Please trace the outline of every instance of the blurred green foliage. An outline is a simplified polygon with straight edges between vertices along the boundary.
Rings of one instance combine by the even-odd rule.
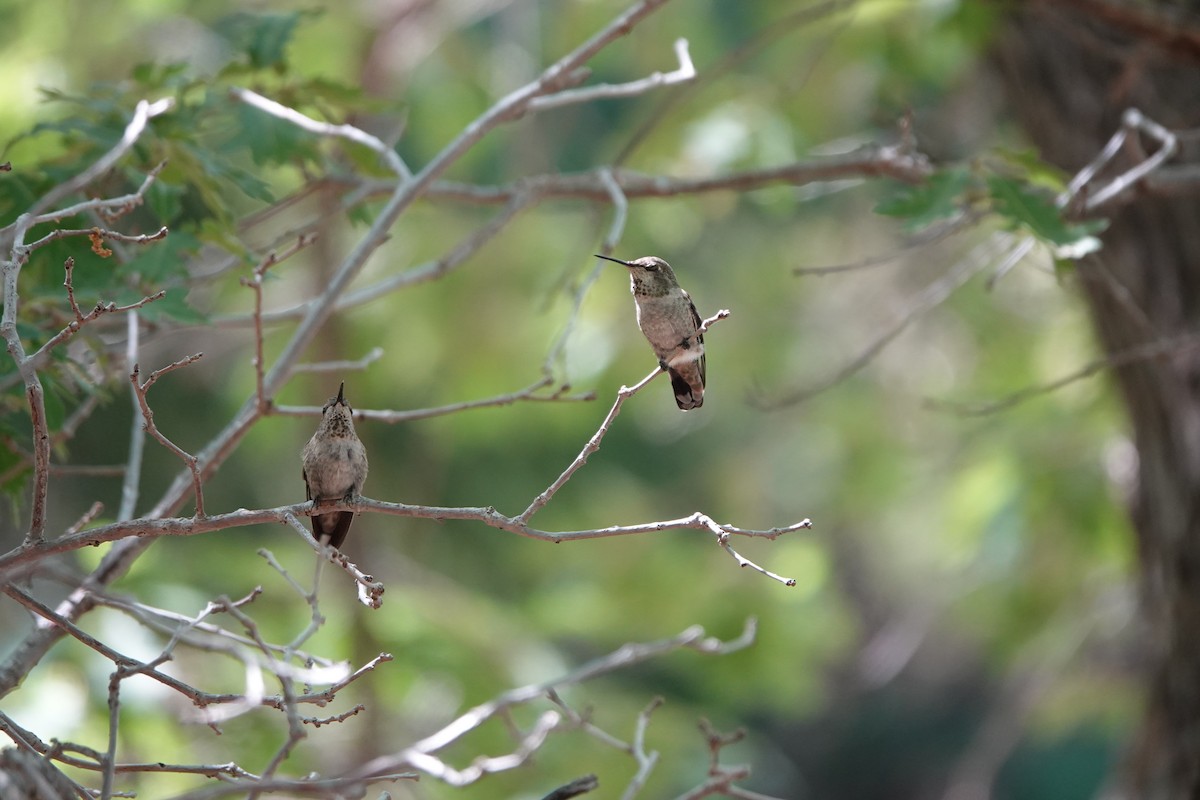
[[[680,415],[660,379],[627,405],[601,448],[533,523],[561,531],[679,517],[698,511],[742,527],[767,528],[811,517],[817,528],[777,540],[733,542],[751,560],[799,580],[791,589],[739,568],[704,532],[679,531],[551,546],[470,523],[360,516],[346,546],[351,558],[388,585],[382,611],[365,610],[342,575],[326,569],[321,604],[327,622],[309,649],[359,665],[385,650],[395,655],[320,714],[367,706],[342,724],[313,730],[289,763],[326,774],[407,743],[507,688],[553,677],[626,642],[665,638],[694,623],[729,639],[754,615],[761,626],[753,649],[717,659],[684,652],[572,689],[566,698],[612,733],[630,739],[636,715],[656,694],[665,697],[647,736],[663,757],[643,797],[672,797],[703,779],[707,755],[696,719],[751,732],[724,760],[755,766],[747,786],[776,796],[927,797],[945,783],[989,718],[1016,712],[1021,736],[995,787],[995,797],[1090,797],[1111,765],[1135,711],[1137,686],[1103,655],[1127,620],[1128,526],[1118,507],[1131,451],[1105,380],[1079,382],[993,415],[965,416],[929,402],[991,400],[1072,372],[1094,353],[1084,313],[1043,247],[988,291],[981,276],[918,321],[861,370],[804,404],[764,413],[747,399],[826,379],[899,318],[915,296],[997,229],[1015,228],[1061,246],[1095,231],[1061,222],[1046,175],[979,95],[979,60],[998,19],[984,4],[861,2],[790,28],[797,4],[701,1],[668,5],[593,59],[591,83],[619,82],[674,68],[670,42],[686,36],[702,79],[695,85],[535,114],[490,133],[446,177],[484,185],[600,165],[629,150],[625,166],[654,174],[695,177],[776,164],[895,135],[896,118],[911,108],[917,142],[946,161],[923,187],[868,182],[634,201],[618,257],[665,256],[704,313],[733,310],[708,336],[709,390],[703,410]],[[203,348],[205,359],[160,381],[151,394],[158,426],[187,450],[202,447],[253,391],[251,294],[242,284],[259,250],[322,207],[320,197],[251,236],[238,221],[320,176],[387,175],[364,150],[319,139],[229,98],[230,85],[249,87],[312,116],[400,135],[396,150],[417,170],[482,110],[601,27],[623,3],[503,3],[481,16],[419,16],[388,30],[364,4],[301,13],[267,2],[253,15],[222,2],[138,2],[115,14],[98,4],[3,2],[0,12],[19,44],[0,54],[11,172],[0,177],[3,224],[113,144],[139,98],[177,101],[93,194],[129,193],[158,162],[167,163],[143,205],[115,226],[132,234],[170,227],[168,240],[104,260],[76,237],[41,248],[22,272],[23,335],[34,348],[66,321],[62,260],[74,255],[78,302],[130,302],[163,286],[169,295],[142,312],[154,335],[141,357],[146,371]],[[358,358],[380,345],[386,354],[362,373],[301,375],[275,400],[318,406],[343,377],[355,408],[421,408],[511,392],[536,380],[611,219],[608,206],[544,201],[450,274],[337,314],[310,353],[311,360]],[[556,372],[595,403],[524,403],[391,426],[360,422],[372,463],[366,493],[381,500],[520,510],[569,463],[600,422],[616,391],[655,366],[635,324],[625,275],[613,268],[590,288]],[[255,552],[267,547],[298,577],[311,574],[313,554],[284,528],[252,528],[156,542],[115,590],[190,615],[215,596],[265,591],[250,609],[266,635],[285,642],[307,625],[309,609]],[[187,711],[155,685],[133,681],[121,715],[124,760],[237,763],[259,771],[284,736],[280,715],[262,710],[221,727],[178,724]],[[5,709],[40,734],[103,746],[108,663],[69,643],[57,646]],[[209,512],[301,501],[299,452],[315,421],[276,415],[259,424],[205,488]],[[589,770],[609,797],[634,774],[632,759],[574,732],[553,738],[533,764],[458,791],[424,778],[418,794],[398,784],[395,797],[536,797]],[[43,375],[54,426],[95,392],[103,401],[87,423],[54,451],[61,464],[122,463],[132,417],[125,386],[96,384],[62,350]],[[419,203],[399,220],[354,287],[367,286],[444,254],[496,212],[441,199]],[[379,208],[374,198],[331,221],[319,245],[270,272],[267,308],[288,307],[315,294]],[[61,531],[100,498],[110,519],[120,501],[118,477],[55,477],[50,531]],[[908,250],[903,235],[982,201],[992,215],[964,235]],[[89,614],[83,626],[145,658],[163,644],[112,611]],[[239,691],[243,675],[192,653],[170,667],[212,691]],[[180,468],[177,459],[148,442],[139,514],[149,508]],[[28,447],[24,395],[9,381],[0,400],[0,438]],[[512,747],[498,725],[481,731],[447,754],[456,764]],[[0,529],[18,518],[26,471],[0,446],[11,506]],[[881,256],[888,262],[823,278],[794,276],[792,270]],[[138,778],[141,797],[162,797],[193,784],[177,775]],[[233,258],[199,282],[194,270],[218,247]],[[116,323],[82,344],[102,363]],[[268,364],[295,323],[267,330]],[[21,612],[0,604],[6,631],[27,630]],[[1035,693],[1014,712],[1010,692],[1029,683]],[[988,152],[1002,168],[955,161]],[[95,565],[100,552],[79,552],[78,569]],[[70,13],[70,30],[43,21]]]

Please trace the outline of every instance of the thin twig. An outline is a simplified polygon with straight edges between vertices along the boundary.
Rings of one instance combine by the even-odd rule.
[[[254,292],[254,308],[253,313],[255,354],[253,364],[255,370],[256,406],[258,413],[265,414],[271,409],[272,399],[266,395],[264,384],[264,339],[262,319],[263,313],[263,284],[267,271],[273,266],[289,258],[312,244],[316,239],[315,235],[300,235],[296,241],[284,250],[277,252],[273,250],[261,259],[252,271],[250,278],[241,279],[241,284],[248,287]]]
[[[969,228],[979,221],[981,214],[965,213],[934,224],[913,235],[903,244],[880,255],[867,257],[854,262],[813,267],[798,267],[791,269],[794,276],[822,276],[864,270],[896,263],[909,251],[918,250],[940,241]]]
[[[856,356],[827,378],[788,391],[773,399],[758,393],[753,394],[750,399],[751,403],[762,410],[774,410],[799,404],[841,383],[870,364],[883,349],[907,329],[909,325],[948,299],[954,292],[991,263],[998,244],[1004,253],[1001,263],[1023,258],[1036,242],[1032,237],[1015,240],[1011,234],[1001,233],[973,250],[971,254],[957,263],[945,274],[922,289],[908,305],[902,316],[880,334]]]
[[[365,370],[368,366],[381,358],[385,352],[383,348],[378,346],[373,348],[361,358],[350,360],[346,359],[297,364],[294,370],[295,373],[324,373],[333,372],[340,373]]]
[[[130,380],[134,388],[145,426],[146,431],[183,461],[192,475],[195,501],[195,516],[202,519],[205,515],[203,497],[203,486],[202,479],[198,466],[198,459],[175,444],[158,429],[154,421],[154,414],[148,403],[146,394],[149,389],[162,375],[195,362],[202,357],[204,353],[195,353],[151,373],[143,384],[139,382],[139,366],[135,363],[130,374]]]
[[[701,626],[692,626],[674,637],[656,642],[627,644],[605,656],[596,659],[557,679],[513,689],[469,710],[440,730],[392,754],[376,758],[356,769],[352,774],[364,778],[411,766],[456,786],[465,785],[490,772],[512,768],[524,762],[532,752],[531,745],[540,743],[560,718],[558,712],[548,712],[540,716],[537,724],[511,755],[495,759],[478,760],[469,767],[461,770],[452,767],[435,754],[513,707],[546,697],[548,692],[589,680],[680,649],[694,649],[700,652],[711,653],[718,651],[721,644],[718,640],[716,648]]]
[[[586,462],[589,456],[599,450],[602,441],[626,401],[637,393],[665,370],[660,366],[646,376],[632,387],[620,386],[613,404],[597,430],[584,446],[576,457],[559,476],[545,490],[535,497],[528,507],[514,519],[523,525],[550,501],[554,496]],[[724,309],[702,322],[697,335],[703,335],[710,325],[727,317],[730,313]]]
[[[505,406],[520,402],[587,402],[595,399],[594,392],[570,394],[571,385],[565,384],[555,387],[549,392],[541,391],[550,387],[553,381],[550,377],[545,377],[518,391],[477,400],[463,401],[442,406],[401,411],[354,409],[355,418],[392,424],[432,418],[470,410]],[[272,413],[282,416],[320,416],[322,408],[314,406],[275,406]]]
[[[973,403],[930,398],[925,399],[925,405],[930,408],[947,411],[964,416],[983,416],[1005,411],[1027,401],[1052,392],[1077,381],[1088,378],[1105,370],[1176,353],[1182,353],[1200,347],[1200,336],[1184,336],[1171,339],[1140,344],[1089,362],[1079,369],[1048,382],[1031,385],[994,400]]]
[[[32,366],[37,367],[41,365],[52,350],[75,334],[85,325],[105,314],[133,311],[166,296],[166,290],[161,290],[151,295],[146,296],[135,302],[125,305],[118,305],[112,302],[106,303],[99,303],[86,315],[82,314],[73,297],[73,287],[68,286],[68,291],[71,295],[70,300],[76,318],[47,341],[28,358]],[[74,264],[73,259],[69,259],[68,275]]]
[[[1060,206],[1070,207],[1077,196],[1083,198],[1083,210],[1092,211],[1118,197],[1158,169],[1179,150],[1179,141],[1175,134],[1134,108],[1129,108],[1123,113],[1121,125],[1094,159],[1073,177],[1064,193],[1059,199]],[[1145,133],[1159,141],[1159,148],[1151,155],[1110,180],[1099,189],[1088,189],[1095,176],[1116,157],[1123,145],[1139,132]]]
[[[587,274],[572,293],[570,309],[562,329],[543,361],[543,374],[547,376],[553,374],[555,366],[564,351],[581,313],[583,304],[593,285],[605,271],[605,262],[595,260]],[[601,244],[600,252],[606,255],[610,255],[624,234],[628,213],[628,202],[612,175],[611,169],[600,172],[601,179],[608,188],[613,208],[612,218],[607,235]]]
[[[645,748],[645,736],[651,714],[664,704],[664,699],[658,695],[639,713],[636,723],[632,749],[632,753],[637,764],[637,771],[622,794],[621,800],[633,800],[642,789],[656,765],[660,757],[658,751],[647,752]]]
[[[121,502],[118,510],[117,519],[121,521],[133,519],[140,490],[145,443],[146,427],[138,421],[139,414],[135,413],[130,421],[129,446],[122,482]],[[140,328],[136,313],[127,316],[126,358],[125,365],[136,365],[139,359],[140,337]],[[130,399],[135,411],[139,408],[139,391],[135,380],[130,385]]]
[[[153,234],[132,235],[97,227],[86,229],[57,229],[36,241],[26,246],[30,252],[59,239],[76,236],[88,236],[93,238],[93,249],[98,255],[105,256],[112,254],[99,248],[97,243],[101,240],[107,240],[133,244],[145,244],[158,241],[168,236],[168,229],[163,227]]]
[[[737,787],[733,783],[748,777],[751,773],[750,767],[744,765],[724,766],[720,765],[720,752],[725,747],[745,739],[746,731],[740,728],[729,734],[723,734],[715,730],[707,720],[701,719],[698,726],[706,741],[709,752],[709,778],[699,786],[679,796],[676,800],[700,800],[706,797],[717,795],[745,800],[781,800]]]
[[[729,544],[730,532],[706,516],[702,515],[704,524],[716,535],[718,544],[742,567],[748,567],[791,588],[797,584],[795,579],[782,576],[768,570],[741,555]]]

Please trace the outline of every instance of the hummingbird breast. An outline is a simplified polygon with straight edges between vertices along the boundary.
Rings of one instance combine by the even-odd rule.
[[[689,301],[681,292],[674,292],[663,296],[639,298],[637,305],[637,319],[639,326],[658,358],[668,364],[697,360],[703,353],[703,343],[696,341],[695,333],[697,329]]]
[[[343,437],[328,437],[318,441],[315,437],[304,450],[303,466],[312,499],[341,499],[353,490],[360,490],[366,478],[368,467],[364,445],[357,438]]]

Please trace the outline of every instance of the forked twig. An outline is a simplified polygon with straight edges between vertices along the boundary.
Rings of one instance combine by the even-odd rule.
[[[198,459],[178,446],[160,431],[154,421],[154,414],[148,403],[146,394],[149,389],[162,375],[193,363],[202,357],[204,353],[195,353],[151,373],[143,384],[139,379],[139,365],[135,363],[130,374],[130,378],[144,421],[145,430],[183,461],[192,475],[195,501],[195,518],[202,518],[206,516],[204,508],[202,476],[198,467]]]

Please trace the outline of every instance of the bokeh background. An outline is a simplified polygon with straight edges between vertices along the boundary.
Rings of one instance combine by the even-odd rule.
[[[992,287],[986,271],[912,324],[859,371],[801,403],[766,411],[755,400],[826,381],[910,312],[920,293],[994,234],[987,223],[917,246],[901,221],[873,213],[898,185],[862,179],[633,201],[617,257],[664,256],[704,313],[733,312],[708,335],[709,387],[702,410],[681,415],[661,379],[629,402],[599,451],[533,522],[546,530],[590,528],[707,513],[719,521],[760,529],[812,518],[813,531],[733,544],[752,560],[798,581],[792,589],[737,566],[703,531],[681,531],[553,545],[470,524],[360,515],[344,549],[388,587],[381,611],[360,606],[345,576],[327,570],[321,600],[327,622],[309,649],[359,664],[386,650],[396,659],[351,687],[328,714],[362,701],[366,712],[309,734],[290,764],[327,773],[403,745],[507,688],[553,677],[627,642],[666,638],[693,624],[728,639],[757,617],[757,644],[720,659],[683,651],[573,689],[567,698],[616,735],[631,737],[636,713],[661,694],[646,741],[663,756],[642,797],[674,797],[703,780],[708,758],[697,720],[749,732],[725,757],[754,767],[744,787],[783,798],[962,798],[987,785],[995,798],[1088,798],[1102,790],[1139,715],[1138,679],[1128,666],[1131,536],[1119,504],[1131,473],[1131,447],[1105,377],[1079,381],[992,414],[968,415],[957,405],[990,401],[1073,372],[1096,355],[1072,282],[1039,247]],[[775,165],[895,140],[909,111],[918,147],[941,163],[1025,148],[998,99],[987,53],[999,24],[986,4],[945,2],[806,4],[675,0],[592,59],[593,81],[619,82],[674,68],[673,40],[686,37],[701,78],[695,86],[543,112],[495,130],[445,177],[483,185],[607,164],[635,143],[624,165],[648,173],[691,178]],[[321,405],[343,377],[355,408],[411,410],[512,392],[536,380],[612,218],[608,204],[549,199],[518,216],[501,234],[449,275],[337,313],[308,360],[384,355],[360,373],[299,375],[275,398],[282,404]],[[356,122],[386,138],[418,169],[476,115],[607,23],[623,2],[307,3],[286,41],[286,67],[248,73],[242,82],[275,97],[315,79],[362,90]],[[520,510],[558,475],[596,430],[619,386],[641,379],[655,364],[635,325],[626,275],[613,266],[589,288],[555,373],[594,403],[520,403],[396,425],[359,423],[372,460],[366,495],[391,501]],[[220,72],[244,53],[245,13],[287,15],[297,4],[143,0],[125,3],[0,2],[8,43],[0,53],[0,131],[15,167],[60,156],[73,132],[52,128],[76,107],[41,90],[87,99],[133,97],[136,66],[178,62],[200,88],[240,81]],[[160,381],[151,395],[160,429],[193,452],[219,430],[254,389],[247,268],[219,274],[187,293],[196,321],[150,331],[141,358],[145,370],[202,349],[205,359]],[[188,614],[214,597],[265,589],[252,611],[266,633],[285,641],[308,624],[308,608],[254,552],[265,546],[299,576],[311,572],[312,551],[280,525],[158,541],[113,590]],[[154,685],[131,682],[121,721],[126,760],[226,762],[260,770],[283,736],[279,715],[262,711],[213,730],[181,723],[179,703]],[[108,663],[64,641],[5,703],[7,712],[41,735],[103,746]],[[302,501],[299,456],[315,418],[267,417],[205,487],[209,512]],[[530,765],[457,791],[429,779],[391,789],[394,797],[537,797],[586,771],[600,775],[603,797],[618,797],[634,762],[578,732],[554,736]],[[496,208],[437,199],[410,208],[355,285],[365,286],[439,256],[495,213]],[[314,295],[363,231],[373,207],[329,219],[319,244],[278,268],[266,289],[267,308],[284,308]],[[70,464],[120,464],[134,413],[120,384],[55,458]],[[68,527],[97,499],[119,506],[120,477],[61,477],[54,480],[50,531]],[[277,198],[305,182],[282,141],[279,160],[229,155]],[[163,643],[115,612],[96,611],[84,627],[147,656]],[[138,510],[146,511],[180,469],[175,457],[150,441]],[[450,753],[458,763],[511,746],[503,726],[491,727]],[[240,673],[182,657],[178,667],[204,686],[238,686]],[[140,797],[162,797],[195,784],[176,775],[138,778]],[[15,483],[0,525],[10,545],[29,512]],[[0,623],[10,646],[30,626],[25,613],[4,600]],[[222,198],[232,221],[263,207],[262,198],[232,191]],[[873,266],[819,277],[793,270],[867,261]],[[60,261],[48,256],[26,268],[60,282]],[[21,395],[5,396],[10,430],[21,433]],[[64,562],[82,572],[103,554],[87,550]],[[268,329],[268,363],[292,327]],[[306,201],[275,232],[321,211]],[[83,252],[78,274],[112,268]]]

